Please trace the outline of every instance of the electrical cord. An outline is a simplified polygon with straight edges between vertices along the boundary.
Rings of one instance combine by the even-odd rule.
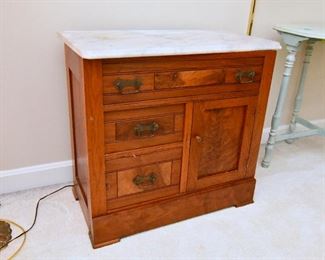
[[[34,218],[32,225],[25,231],[24,231],[15,237],[10,240],[4,245],[0,248],[0,250],[7,246],[8,245],[12,242],[21,237],[26,235],[34,226],[36,222],[38,214],[38,210],[40,202],[44,199],[64,189],[69,187],[73,187],[75,185],[66,185],[62,187],[40,198],[37,203],[36,206]]]

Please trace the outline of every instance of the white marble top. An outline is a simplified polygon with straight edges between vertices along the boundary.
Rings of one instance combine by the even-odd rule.
[[[274,26],[274,29],[278,31],[301,36],[309,38],[324,40],[325,38],[325,28],[324,26],[316,25],[303,25],[293,24],[291,25],[282,25]]]
[[[273,41],[249,36],[217,31],[187,30],[109,30],[107,31],[67,31],[60,33],[65,43],[83,58],[88,59],[113,58],[154,56],[196,54],[213,53],[236,52],[263,50],[276,50],[281,48],[280,43]]]

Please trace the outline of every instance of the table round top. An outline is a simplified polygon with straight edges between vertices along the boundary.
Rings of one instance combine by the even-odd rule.
[[[325,26],[317,25],[309,25],[297,24],[293,24],[291,25],[279,25],[272,27],[276,30],[280,32],[283,32],[300,36],[316,39],[325,40]]]

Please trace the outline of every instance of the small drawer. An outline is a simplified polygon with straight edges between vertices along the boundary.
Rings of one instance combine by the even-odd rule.
[[[238,84],[236,83],[243,84],[260,82],[261,80],[262,71],[263,67],[261,66],[258,66],[254,67],[248,67],[232,68],[228,68],[226,71],[225,83],[230,84]]]
[[[181,141],[183,137],[184,111],[184,104],[179,105],[175,105],[156,107],[143,108],[139,109],[108,112],[104,113],[105,123],[105,147],[106,153],[112,153],[114,152],[151,146]]]
[[[106,182],[107,196],[109,208],[120,207],[137,202],[150,200],[174,194],[179,192],[179,188],[182,150],[181,143],[175,143],[173,144],[153,147],[126,152],[122,152],[106,156]]]
[[[161,89],[189,87],[201,86],[210,85],[216,85],[224,83],[225,73],[223,69],[211,69],[207,70],[195,70],[183,71],[171,72],[155,73],[155,89]]]
[[[117,177],[117,181],[119,185],[118,190],[118,197],[141,192],[160,188],[170,186],[171,184],[172,161],[164,162],[152,164],[146,166],[135,168],[130,169],[118,172]]]
[[[154,76],[152,72],[147,74],[134,74],[106,76],[106,75],[103,76],[103,80],[104,94],[119,94],[123,95],[140,93],[143,92],[153,90],[154,86]]]
[[[259,56],[256,52],[257,57],[246,56],[242,54],[235,57],[222,54],[191,56],[187,56],[183,59],[167,57],[136,59],[129,60],[125,63],[114,60],[104,60],[103,65],[104,90],[103,101],[104,105],[114,105],[120,103],[136,102],[159,99],[205,95],[224,93],[231,96],[231,93],[242,91],[252,91],[247,95],[256,95],[258,92],[259,84],[264,64],[264,56]],[[122,90],[118,92],[116,85],[118,79],[125,80],[126,87]],[[134,87],[140,85],[136,78],[141,77],[142,84],[140,88]]]

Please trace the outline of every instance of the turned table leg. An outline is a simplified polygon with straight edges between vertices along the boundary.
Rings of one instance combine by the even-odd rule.
[[[288,54],[286,58],[285,68],[280,88],[280,92],[277,101],[275,112],[272,118],[271,127],[268,140],[266,145],[264,158],[262,162],[262,167],[269,167],[271,159],[272,153],[276,139],[277,131],[280,124],[282,114],[289,83],[290,78],[295,61],[296,52],[301,42],[308,39],[302,37],[284,33],[280,33],[282,36],[285,43]]]
[[[296,127],[296,119],[301,109],[303,96],[305,79],[306,77],[312,54],[314,45],[316,41],[314,40],[308,40],[306,44],[305,57],[303,62],[303,66],[301,74],[298,88],[295,100],[294,109],[292,114],[292,118],[290,122],[289,129],[289,133],[291,133],[295,131]],[[286,142],[290,144],[295,140],[293,139],[287,139]]]

